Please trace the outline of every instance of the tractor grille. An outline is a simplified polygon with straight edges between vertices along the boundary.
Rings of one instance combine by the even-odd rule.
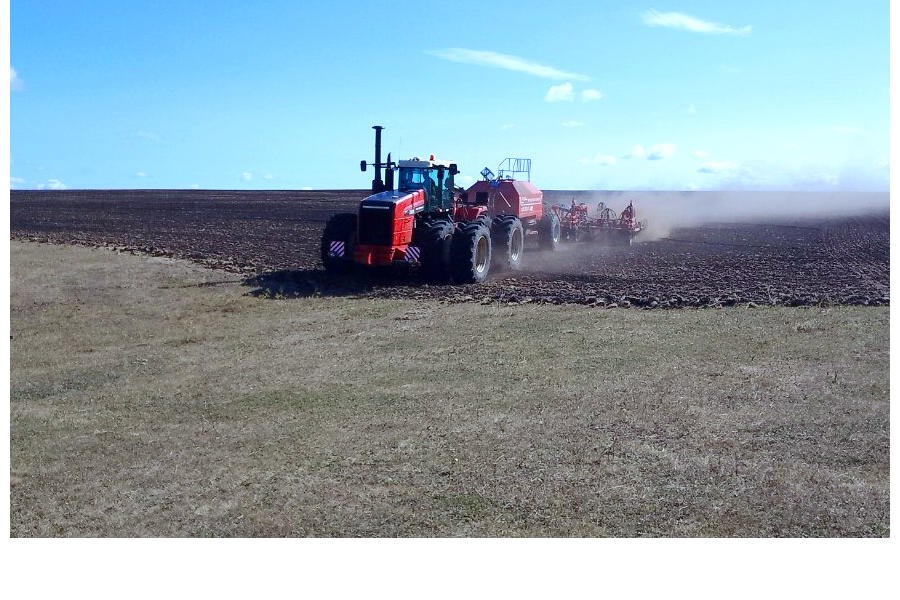
[[[359,220],[359,243],[365,245],[392,246],[393,238],[393,204],[374,204],[369,205],[363,204],[360,211]]]

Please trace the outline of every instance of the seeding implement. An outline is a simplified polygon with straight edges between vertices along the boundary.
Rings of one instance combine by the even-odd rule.
[[[644,223],[635,218],[634,207],[630,201],[619,216],[602,202],[598,202],[596,216],[590,216],[588,204],[582,203],[576,203],[574,198],[570,207],[557,206],[552,207],[561,224],[561,236],[564,241],[593,241],[613,245],[631,245],[633,239],[644,227]]]
[[[574,222],[580,210],[547,206],[541,191],[530,182],[531,159],[507,158],[499,167],[497,176],[486,167],[481,173],[484,179],[464,190],[453,183],[458,171],[457,163],[435,159],[433,154],[427,159],[415,158],[393,162],[389,153],[384,163],[381,158],[381,126],[375,126],[375,159],[373,163],[360,162],[362,172],[370,165],[375,169],[371,195],[361,201],[358,212],[336,214],[326,223],[321,240],[321,258],[326,269],[334,271],[357,265],[374,268],[400,265],[419,268],[428,278],[466,283],[482,282],[492,269],[517,269],[521,265],[527,237],[535,238],[540,249],[555,250],[564,234],[570,237],[581,230],[597,233],[602,227],[590,220]],[[630,238],[640,229],[629,204],[628,213],[607,228],[612,234]],[[394,190],[395,173],[398,184]]]

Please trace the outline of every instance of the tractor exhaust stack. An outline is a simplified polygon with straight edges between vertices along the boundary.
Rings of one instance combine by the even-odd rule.
[[[373,165],[375,169],[375,177],[372,182],[372,193],[379,193],[385,190],[385,185],[382,179],[381,170],[382,165],[381,160],[381,133],[384,127],[376,124],[373,128],[375,131],[375,160]]]

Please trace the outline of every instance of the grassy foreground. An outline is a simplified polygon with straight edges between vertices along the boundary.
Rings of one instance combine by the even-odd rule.
[[[115,254],[107,250],[11,242],[11,536],[888,536],[889,532],[888,308],[754,308],[660,311],[529,305],[509,306],[343,298],[266,300],[254,297],[232,275],[174,261]]]

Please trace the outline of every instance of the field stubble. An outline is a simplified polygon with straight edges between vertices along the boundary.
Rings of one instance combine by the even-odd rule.
[[[885,536],[889,535],[888,311],[886,307],[769,308],[720,310],[612,311],[542,305],[488,305],[376,298],[302,297],[286,302],[265,302],[248,293],[239,276],[165,258],[139,257],[98,249],[11,242],[11,536]]]

